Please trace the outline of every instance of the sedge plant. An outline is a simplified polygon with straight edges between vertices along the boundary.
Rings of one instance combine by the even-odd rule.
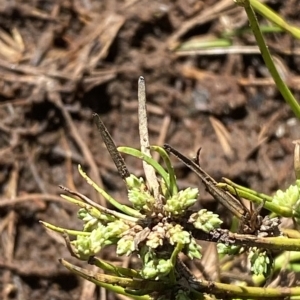
[[[228,297],[232,298],[247,297],[253,299],[261,298],[280,297],[283,293],[282,289],[227,284],[196,279],[178,256],[181,252],[191,260],[201,260],[202,250],[197,240],[204,240],[218,243],[219,256],[230,255],[238,255],[247,252],[251,270],[255,277],[256,282],[263,282],[280,262],[281,257],[274,261],[270,254],[271,250],[279,250],[293,251],[295,261],[300,254],[300,237],[288,237],[283,231],[278,229],[278,218],[268,219],[250,234],[219,229],[222,222],[218,215],[205,209],[193,210],[193,206],[199,197],[199,190],[195,188],[178,189],[175,173],[168,154],[163,147],[149,145],[148,150],[158,152],[164,164],[160,164],[149,155],[140,150],[127,147],[116,147],[112,156],[126,185],[131,206],[122,205],[98,186],[79,166],[78,170],[81,176],[117,210],[104,207],[78,192],[62,187],[69,195],[61,195],[65,200],[79,207],[78,217],[82,222],[82,230],[74,230],[53,225],[46,222],[41,222],[45,227],[60,233],[64,236],[70,253],[77,258],[103,269],[105,273],[94,273],[74,265],[63,259],[59,260],[65,267],[76,274],[106,289],[137,299],[204,299],[213,296],[219,298]],[[285,215],[287,210],[283,210],[283,201],[295,217],[299,215],[299,190],[292,186],[285,192],[278,193],[272,198],[226,181],[223,185],[217,182],[213,188],[238,194],[256,203],[263,203],[266,208],[280,216]],[[140,267],[136,269],[120,267],[102,259],[99,254],[103,248],[114,244],[117,257],[137,254],[140,259]],[[121,153],[133,156],[143,161],[155,176],[147,175],[151,182],[129,173],[122,158]],[[289,288],[289,295],[300,295],[300,288]],[[101,128],[105,128],[98,115],[95,115],[97,122],[101,124]],[[270,202],[274,206],[267,206]]]
[[[280,217],[286,217],[295,220],[295,224],[299,223],[300,215],[300,150],[299,142],[295,142],[295,172],[297,180],[285,191],[279,191],[272,197],[235,184],[228,179],[221,183],[217,183],[204,172],[202,179],[209,187],[209,191],[215,199],[232,201],[234,208],[240,196],[270,211],[269,215],[263,219],[258,211],[254,215],[245,209],[237,209],[241,226],[233,230],[221,229],[222,219],[212,211],[192,208],[200,197],[198,188],[179,189],[174,170],[166,147],[152,146],[149,141],[146,110],[145,83],[142,76],[139,80],[139,125],[141,145],[141,150],[128,147],[116,147],[107,130],[98,115],[94,115],[98,127],[122,179],[124,180],[130,205],[121,204],[95,183],[79,165],[78,170],[80,174],[114,209],[110,209],[99,204],[78,192],[62,187],[67,194],[62,195],[63,199],[78,207],[78,217],[82,222],[81,230],[64,228],[42,221],[44,226],[63,235],[71,255],[80,260],[96,266],[105,272],[92,272],[61,259],[61,263],[72,272],[108,290],[136,299],[185,300],[208,299],[227,299],[300,298],[300,287],[262,287],[267,279],[287,261],[286,268],[297,271],[300,254],[300,235],[297,230],[280,228]],[[239,256],[246,253],[252,275],[252,285],[241,280],[234,284],[196,278],[182,259],[182,254],[190,261],[201,260],[203,253],[199,240],[217,243],[220,260],[227,255]],[[235,0],[237,4],[243,6],[247,13],[251,28],[254,33],[266,64],[279,90],[297,117],[300,117],[299,105],[279,75],[266,46],[251,5],[252,1]],[[117,266],[101,258],[101,250],[114,244],[115,256],[127,256],[138,255],[140,265],[135,268]],[[145,177],[139,177],[129,173],[121,154],[130,155],[143,162]],[[151,152],[158,152],[162,164],[152,158]],[[187,165],[191,166],[196,162],[183,158]],[[280,253],[276,256],[272,255],[273,250]]]

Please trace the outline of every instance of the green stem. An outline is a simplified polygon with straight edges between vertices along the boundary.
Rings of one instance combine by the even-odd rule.
[[[273,78],[278,89],[289,106],[290,106],[296,117],[300,119],[300,106],[287,86],[281,78],[276,68],[267,46],[266,45],[262,34],[255,14],[250,4],[250,0],[234,0],[238,5],[243,6],[245,10],[249,20],[250,26],[253,32],[260,50],[262,56],[267,67]]]
[[[256,192],[256,191],[249,188],[245,187],[241,185],[239,185],[227,178],[223,178],[225,177],[221,178],[228,184],[233,187],[240,190],[241,191],[245,191],[243,192],[247,193],[252,196],[252,195],[256,196],[262,200],[259,201],[265,201],[272,202],[272,199],[274,199],[270,196],[262,193]],[[251,199],[252,198],[248,199],[251,200]]]
[[[90,236],[91,234],[91,232],[86,232],[74,230],[71,230],[56,226],[53,225],[49,223],[43,221],[39,221],[43,226],[51,230],[62,234],[67,233],[69,235],[76,236],[80,235],[85,236]]]
[[[97,257],[93,257],[89,260],[89,264],[90,264],[94,265],[103,270],[106,272],[110,272],[117,276],[137,278],[142,278],[136,270],[129,268],[119,267],[112,264],[108,262]]]
[[[259,204],[263,203],[264,208],[265,208],[274,213],[281,216],[286,217],[292,217],[294,216],[293,211],[291,208],[280,206],[271,202],[272,201],[264,201],[267,199],[259,197],[259,193],[257,194],[250,193],[244,189],[240,189],[239,187],[234,187],[227,183],[218,183],[217,186],[225,190],[230,192],[234,196],[238,195],[238,196],[246,199],[257,204]]]
[[[140,151],[136,149],[128,147],[118,147],[118,151],[122,153],[128,154],[143,160],[144,161],[153,167],[160,176],[162,177],[165,182],[170,193],[171,195],[172,191],[170,185],[170,181],[168,175],[168,174],[161,165],[152,158],[146,155]]]
[[[288,32],[294,36],[295,38],[300,39],[300,29],[287,23],[284,19],[272,10],[266,5],[257,0],[250,0],[250,3],[255,10],[256,11],[261,15],[275,24],[284,30]]]
[[[142,216],[143,215],[136,210],[125,205],[122,205],[107,193],[103,190],[90,178],[88,176],[82,169],[80,165],[78,165],[78,169],[80,174],[86,181],[89,184],[100,194],[111,204],[118,209],[127,214],[133,217],[137,218],[141,218]]]
[[[167,169],[169,175],[170,187],[172,191],[172,195],[174,195],[178,193],[178,189],[177,186],[175,173],[174,168],[170,160],[170,158],[166,151],[161,147],[157,146],[151,146],[151,150],[153,150],[159,153],[163,160],[166,165]]]
[[[254,287],[240,286],[233,284],[228,284],[202,280],[199,284],[204,288],[210,289],[210,293],[216,295],[225,295],[229,298],[238,297],[245,299],[249,298],[262,299],[268,298],[271,299],[287,297],[288,298],[291,296],[300,296],[300,288],[298,287],[291,288],[281,287],[274,288],[258,287]]]

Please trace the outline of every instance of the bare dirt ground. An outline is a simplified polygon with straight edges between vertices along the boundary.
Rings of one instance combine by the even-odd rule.
[[[248,26],[246,15],[229,0],[183,1],[106,0],[22,1],[0,0],[0,185],[1,189],[0,210],[0,299],[40,300],[115,299],[114,295],[102,291],[72,275],[59,264],[58,258],[63,257],[81,265],[71,258],[62,240],[46,232],[38,221],[43,220],[70,228],[81,228],[76,216],[76,209],[59,198],[61,191],[57,185],[63,185],[95,198],[91,189],[78,174],[76,165],[81,164],[93,179],[119,200],[126,202],[125,188],[100,138],[92,119],[92,112],[99,113],[117,144],[138,147],[137,94],[137,82],[140,75],[146,78],[151,140],[153,144],[163,145],[165,141],[191,158],[201,146],[201,165],[218,181],[224,176],[265,193],[271,193],[280,187],[285,187],[293,181],[293,140],[299,138],[299,123],[276,90],[257,51],[254,39],[250,33],[232,36],[231,40],[237,51],[231,55],[225,52],[217,54],[178,50],[181,43],[193,37],[219,37],[226,31]],[[299,100],[300,72],[299,43],[286,33],[266,34],[267,42],[285,79]],[[295,26],[300,26],[300,6],[298,0],[280,1],[272,0],[267,3]],[[197,177],[174,160],[180,186],[200,186]],[[200,184],[202,196],[198,204],[220,211]],[[138,175],[142,174],[141,161],[126,157],[130,171]],[[104,258],[122,263],[122,259],[111,256],[113,252],[103,251]],[[260,18],[263,24],[268,23]]]

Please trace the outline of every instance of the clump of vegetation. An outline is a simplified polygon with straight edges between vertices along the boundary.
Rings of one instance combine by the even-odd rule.
[[[135,299],[174,299],[178,300],[224,298],[242,298],[255,299],[300,296],[300,287],[286,288],[257,287],[265,282],[272,273],[281,267],[284,256],[289,255],[289,262],[291,266],[300,259],[300,239],[298,231],[280,227],[280,217],[287,217],[299,222],[300,214],[300,143],[295,141],[295,164],[296,182],[285,191],[280,190],[272,197],[235,184],[226,178],[224,183],[218,183],[201,168],[197,160],[190,160],[169,145],[162,147],[149,145],[145,104],[145,84],[142,76],[139,80],[139,111],[141,150],[125,147],[116,148],[110,136],[98,115],[94,115],[98,127],[121,177],[125,182],[131,206],[122,205],[94,183],[79,165],[79,171],[82,177],[116,209],[109,209],[78,193],[61,187],[72,196],[62,195],[63,198],[79,207],[78,216],[83,226],[81,231],[61,228],[42,221],[45,226],[64,235],[70,253],[77,258],[101,268],[107,273],[92,273],[61,259],[62,264],[73,272],[102,287]],[[202,249],[197,240],[203,240],[217,243],[219,256],[229,255],[238,256],[246,252],[253,277],[253,286],[247,285],[241,280],[239,284],[234,285],[197,279],[178,255],[183,254],[190,260],[201,259]],[[169,157],[170,153],[174,155],[197,174],[210,194],[227,208],[240,221],[234,230],[220,229],[222,221],[218,215],[205,209],[195,210],[193,206],[199,197],[199,189],[190,187],[179,191],[175,174]],[[300,114],[299,105],[278,74],[262,38],[256,19],[249,1],[236,1],[245,7],[250,23],[268,67],[284,97],[299,118]],[[102,248],[114,244],[117,256],[137,254],[140,259],[140,269],[118,267],[96,256]],[[129,172],[120,153],[134,156],[143,161],[145,178],[139,178]],[[253,212],[241,203],[240,197],[247,199],[258,206]],[[163,162],[161,165],[151,157],[151,151],[158,152]],[[269,210],[270,214],[264,217],[259,215],[262,208]],[[281,251],[275,258],[272,254],[271,250]]]

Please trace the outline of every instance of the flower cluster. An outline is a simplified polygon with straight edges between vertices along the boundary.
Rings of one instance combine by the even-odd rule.
[[[113,244],[117,246],[116,251],[117,255],[129,255],[135,252],[141,257],[143,266],[140,272],[141,276],[146,279],[160,279],[167,275],[174,267],[174,263],[171,258],[173,252],[177,245],[180,245],[180,250],[190,258],[201,258],[201,247],[189,231],[185,230],[183,226],[178,223],[178,218],[184,217],[187,210],[197,201],[199,190],[195,188],[189,188],[182,190],[166,199],[164,194],[160,195],[163,200],[163,205],[159,211],[155,207],[156,202],[143,179],[130,175],[126,180],[128,191],[128,199],[132,203],[133,207],[141,213],[141,218],[135,218],[122,214],[118,214],[119,218],[106,212],[102,212],[95,207],[93,209],[81,208],[78,213],[78,217],[83,221],[83,231],[71,243],[73,250],[77,257],[83,260],[87,260],[92,256],[96,255],[103,247]],[[191,214],[187,222],[193,224],[195,228],[208,232],[218,227],[222,222],[217,215],[204,209]]]
[[[190,210],[200,196],[197,188],[189,188],[178,191],[176,179],[168,156],[165,152],[163,157],[167,166],[167,171],[153,162],[153,167],[160,176],[159,187],[159,195],[155,194],[148,184],[143,178],[138,178],[132,174],[125,178],[128,194],[128,199],[133,207],[122,205],[101,189],[79,168],[80,174],[100,193],[121,212],[105,208],[77,192],[68,191],[78,198],[62,195],[65,199],[79,206],[78,216],[83,222],[82,231],[75,231],[58,227],[48,224],[48,227],[60,232],[75,236],[69,244],[74,255],[80,259],[90,261],[91,258],[96,256],[100,250],[109,245],[116,245],[116,255],[130,255],[135,252],[141,259],[141,267],[135,276],[147,280],[169,280],[176,277],[175,270],[178,255],[181,251],[191,259],[201,259],[201,247],[193,236],[191,227],[207,232],[218,228],[222,222],[217,215],[207,210],[194,211]],[[181,292],[179,299],[184,298],[185,293]],[[159,151],[164,151],[161,147]]]
[[[249,260],[251,264],[251,271],[256,275],[262,275],[266,278],[267,278],[271,271],[271,269],[273,262],[271,254],[269,253],[265,250],[256,248],[257,247],[252,247],[249,252],[248,257]]]
[[[272,203],[277,205],[279,207],[287,208],[292,210],[292,213],[296,218],[298,221],[300,218],[300,180],[296,180],[296,184],[294,185],[290,185],[287,189],[286,191],[278,190],[273,197]]]

